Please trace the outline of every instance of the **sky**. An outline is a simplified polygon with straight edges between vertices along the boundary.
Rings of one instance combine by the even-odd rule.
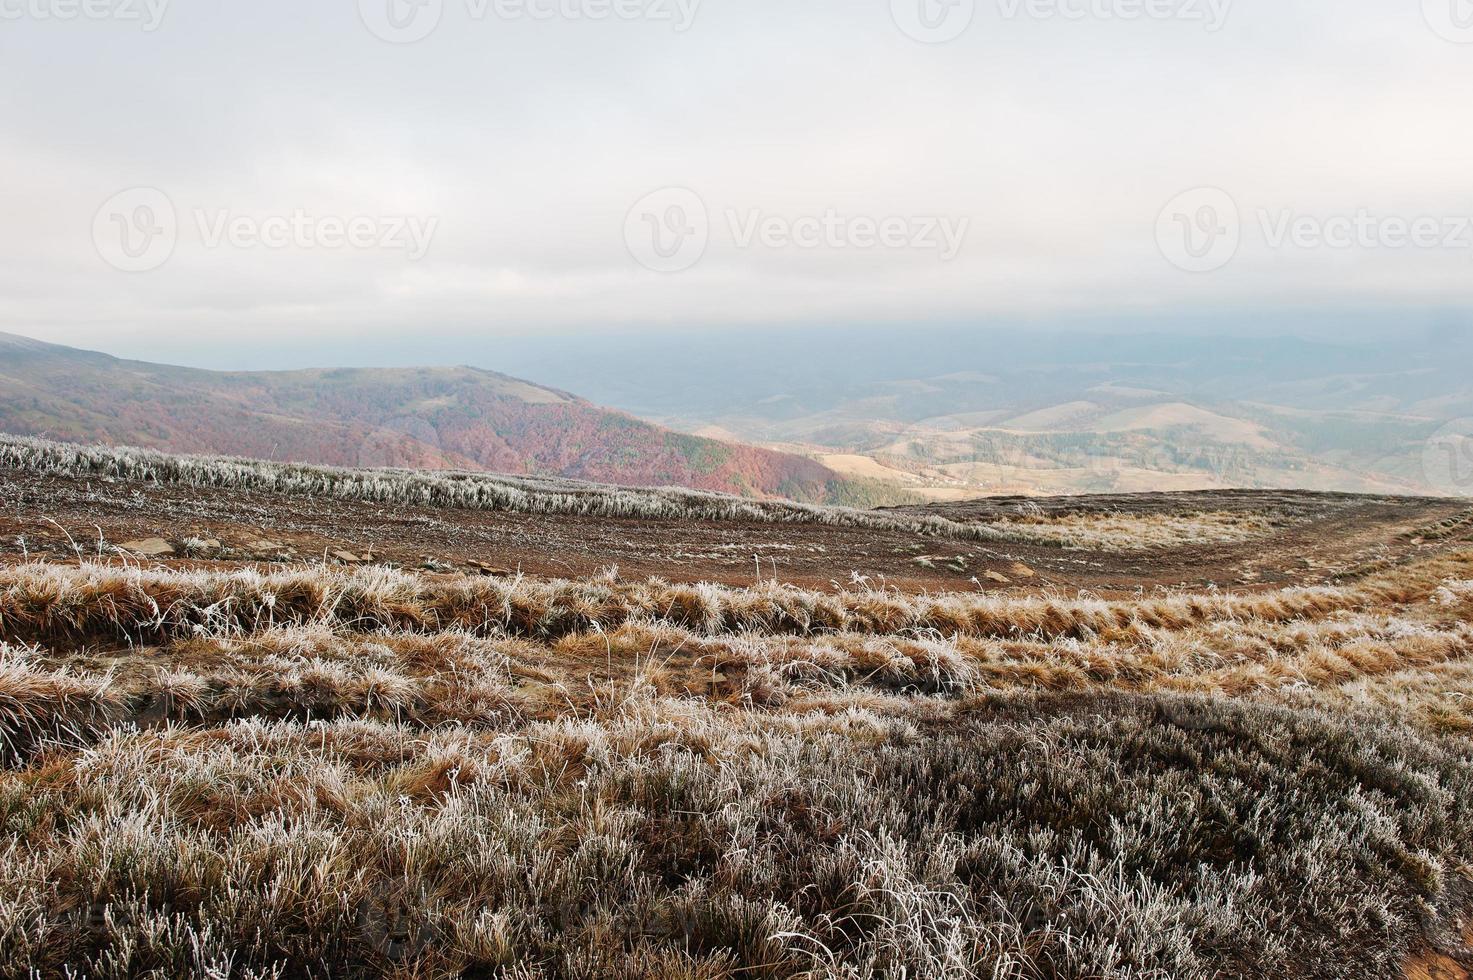
[[[1326,310],[1377,311],[1388,333],[1410,320],[1458,321],[1473,303],[1473,4],[1460,0],[522,0],[0,0],[0,330],[152,360],[265,367],[315,361],[404,360],[510,338],[630,330],[671,332],[862,323],[892,327],[1091,316],[1116,325],[1269,310],[1280,325],[1300,311],[1323,331]]]

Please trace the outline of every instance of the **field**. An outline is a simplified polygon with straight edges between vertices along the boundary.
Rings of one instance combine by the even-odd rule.
[[[1242,492],[986,501],[875,513],[538,481],[267,467],[9,441],[0,477],[0,976],[772,978],[1466,978],[1473,884],[1473,506],[1468,501]]]

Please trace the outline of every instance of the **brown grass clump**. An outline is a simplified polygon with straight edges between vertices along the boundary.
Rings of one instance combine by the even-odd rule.
[[[767,582],[748,588],[676,585],[656,579],[635,583],[543,581],[522,577],[426,579],[380,567],[349,571],[320,566],[281,571],[186,571],[91,564],[76,566],[33,564],[0,569],[0,634],[21,641],[75,643],[96,640],[151,642],[203,635],[246,635],[278,626],[319,624],[361,630],[427,631],[458,630],[480,635],[505,634],[541,639],[615,627],[630,621],[666,623],[706,635],[741,633],[809,635],[837,630],[882,635],[918,630],[977,637],[1089,638],[1109,634],[1138,636],[1151,629],[1177,630],[1212,620],[1285,622],[1427,598],[1439,585],[1437,578],[1404,579],[1384,576],[1350,587],[1294,588],[1259,594],[1168,594],[1128,600],[975,594],[907,595],[879,591],[823,593]]]
[[[0,759],[17,756],[48,740],[89,737],[106,730],[122,713],[125,701],[106,677],[82,679],[63,671],[48,670],[34,666],[31,653],[0,646]]]

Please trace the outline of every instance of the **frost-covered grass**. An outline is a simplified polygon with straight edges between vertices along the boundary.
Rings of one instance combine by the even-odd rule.
[[[0,780],[6,850],[0,863],[0,975],[71,970],[99,977],[165,976],[986,977],[1389,977],[1449,894],[1455,868],[1470,858],[1473,770],[1464,749],[1402,727],[1313,711],[1189,697],[995,695],[911,711],[855,703],[816,713],[718,713],[700,704],[630,693],[591,716],[572,715],[510,727],[463,724],[425,728],[390,720],[239,720],[212,727],[119,728],[81,751],[44,753]]]
[[[270,462],[227,457],[173,455],[145,449],[84,446],[0,434],[0,468],[41,474],[134,480],[206,489],[261,491],[386,504],[556,515],[589,515],[601,517],[817,524],[921,534],[968,540],[1005,540],[1002,534],[986,526],[964,524],[933,516],[912,516],[776,500],[764,501],[678,487],[628,488],[545,477],[388,469],[351,469]]]
[[[743,589],[649,581],[489,579],[311,566],[261,573],[32,564],[0,572],[0,975],[699,978],[1044,978],[1398,977],[1403,959],[1459,911],[1473,854],[1473,554],[1454,554],[1343,586],[1244,595],[1168,593],[1123,599],[1054,595],[820,593],[768,584]]]
[[[1229,512],[1186,514],[1071,513],[1046,515],[1040,511],[982,522],[958,522],[940,516],[812,505],[780,500],[754,500],[725,494],[672,487],[628,488],[554,478],[459,472],[335,468],[212,456],[182,456],[140,449],[74,445],[0,434],[0,468],[68,477],[126,479],[215,490],[252,490],[350,501],[533,514],[704,521],[748,521],[777,524],[813,524],[897,532],[950,539],[1120,552],[1249,541],[1269,535],[1283,522],[1267,515]]]
[[[1403,598],[1411,586],[1385,577],[1351,586],[1289,588],[1266,593],[1164,592],[1139,598],[1106,600],[1088,596],[958,593],[910,594],[880,590],[823,592],[767,581],[747,588],[650,580],[540,580],[522,576],[433,578],[382,567],[349,570],[317,565],[289,566],[276,570],[184,570],[90,563],[67,565],[35,563],[0,568],[0,629],[13,638],[43,642],[122,641],[144,643],[206,633],[242,635],[279,625],[328,624],[360,629],[435,631],[454,629],[545,639],[612,628],[633,621],[668,624],[707,635],[742,633],[809,635],[842,632],[881,635],[932,633],[945,636],[1108,640],[1210,621],[1286,621],[1374,607]]]

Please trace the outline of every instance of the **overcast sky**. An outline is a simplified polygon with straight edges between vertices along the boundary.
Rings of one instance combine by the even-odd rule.
[[[833,0],[13,0],[0,0],[0,329],[167,362],[172,351],[280,351],[357,335],[403,345],[539,331],[790,323],[919,322],[1086,311],[1124,318],[1183,311],[1377,306],[1390,312],[1464,309],[1473,297],[1473,10],[1462,0]]]

